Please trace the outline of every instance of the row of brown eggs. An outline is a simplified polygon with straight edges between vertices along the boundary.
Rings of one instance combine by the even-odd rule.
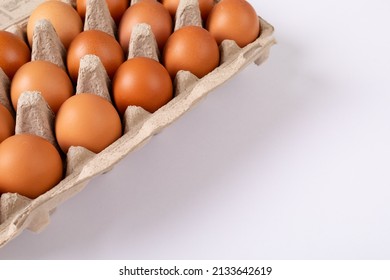
[[[17,110],[19,97],[23,92],[36,90],[40,92],[56,116],[55,121],[55,137],[62,151],[66,154],[70,146],[82,146],[96,153],[102,150],[122,136],[121,116],[129,105],[139,106],[152,113],[174,98],[172,82],[179,70],[188,70],[200,79],[218,66],[220,57],[218,45],[225,39],[234,40],[240,48],[255,40],[260,32],[259,20],[255,11],[249,3],[244,0],[222,0],[215,4],[213,0],[199,0],[199,6],[205,26],[186,26],[173,32],[173,18],[180,0],[167,1],[143,0],[129,7],[128,0],[106,0],[110,12],[118,27],[117,38],[97,30],[82,31],[83,25],[82,18],[85,13],[85,0],[77,0],[77,11],[70,5],[57,1],[45,1],[32,12],[27,25],[28,44],[32,44],[35,23],[41,19],[48,19],[53,26],[67,53],[66,63],[67,71],[50,62],[44,61],[30,61],[30,48],[16,36],[4,31],[0,31],[0,67],[11,80],[10,97],[13,108]],[[0,193],[16,192],[33,199],[56,185],[63,177],[61,154],[46,140],[38,136],[23,134],[13,136],[15,124],[12,114],[0,103]],[[77,81],[81,57],[91,53],[99,57],[112,83],[111,93],[114,105],[105,99],[94,94],[74,94],[74,85]],[[150,25],[161,53],[161,63],[150,58],[140,57],[125,60],[132,29],[137,23],[146,23]]]

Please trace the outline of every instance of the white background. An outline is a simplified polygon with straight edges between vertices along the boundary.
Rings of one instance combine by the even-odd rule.
[[[5,259],[326,259],[390,259],[390,32],[390,5],[387,0],[321,1],[297,0],[251,1],[257,13],[275,26],[278,44],[272,48],[269,60],[259,67],[251,65],[213,93],[193,110],[152,139],[146,146],[127,157],[110,172],[93,180],[84,191],[58,208],[49,226],[39,235],[26,231],[0,250],[0,258]]]

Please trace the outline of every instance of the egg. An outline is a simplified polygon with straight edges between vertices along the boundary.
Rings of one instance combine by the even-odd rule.
[[[172,99],[173,95],[173,88],[171,79],[166,69],[158,62],[152,59],[144,57],[139,57],[130,59],[120,66],[113,80],[113,96],[114,102],[119,112],[123,115],[129,105],[139,106],[152,113],[164,105]]]
[[[33,32],[36,22],[41,19],[45,19],[51,22],[63,45],[67,49],[73,39],[82,31],[83,25],[82,21],[79,15],[75,9],[70,5],[60,1],[55,1],[46,1],[39,5],[31,14],[27,23],[27,37],[31,47],[32,44]]]
[[[228,39],[233,40],[237,43],[238,46],[243,47],[254,41],[259,35],[261,31],[259,19],[254,8],[245,0],[223,0],[216,4],[210,13],[206,25],[206,27],[219,44],[224,40]]]
[[[129,7],[124,14],[120,23],[118,31],[120,43],[125,53],[127,53],[132,30],[135,25],[139,23],[146,23],[150,25],[153,33],[155,35],[158,46],[161,51],[172,31],[173,26],[172,19],[169,13],[162,4],[156,1],[152,0],[143,0]]]
[[[18,193],[29,198],[35,198],[44,193],[59,183],[63,175],[63,166],[61,156],[55,147],[48,141],[38,136],[30,134],[20,134],[9,137],[0,144],[0,193]]]
[[[107,5],[111,16],[117,25],[118,25],[124,13],[129,6],[129,0],[106,0]],[[81,18],[84,20],[86,12],[87,0],[77,0],[76,7],[77,10]]]
[[[72,82],[66,72],[58,66],[48,61],[33,61],[24,65],[17,71],[11,84],[11,91],[10,89],[12,105],[16,111],[18,100],[21,94],[26,91],[39,91],[54,113],[58,113],[57,112],[64,101],[73,95],[74,91]]]
[[[201,14],[201,16],[204,21],[207,19],[208,15],[213,7],[214,5],[214,0],[199,0],[199,6]],[[174,17],[179,4],[180,0],[163,0],[159,1],[164,5],[164,7],[168,10],[172,17]]]
[[[57,115],[55,122],[55,132],[58,143],[65,154],[71,146],[81,146],[97,154],[115,141],[121,136],[122,132],[121,120],[116,110],[112,104],[104,98],[94,94],[88,93],[81,93],[73,96],[63,103]]]
[[[117,69],[122,63],[124,60],[124,54],[120,45],[112,36],[102,31],[96,30],[89,30],[81,33],[73,40],[69,47],[67,55],[67,65],[69,74],[74,82],[77,82],[78,73],[81,59],[84,56],[88,54],[93,54],[99,57],[109,77],[112,79]]]
[[[201,78],[216,68],[219,64],[220,55],[218,46],[215,40],[208,31],[201,27],[195,26],[186,26],[174,32],[167,41],[163,54],[163,62],[173,80],[179,70],[186,70],[197,76],[199,78]]]
[[[6,139],[14,134],[15,126],[15,121],[13,117],[7,108],[0,103],[0,143],[4,141]]]
[[[16,71],[24,64],[30,61],[30,50],[26,43],[21,39],[17,36],[9,32],[0,30],[0,66],[8,77],[10,79],[12,79]]]

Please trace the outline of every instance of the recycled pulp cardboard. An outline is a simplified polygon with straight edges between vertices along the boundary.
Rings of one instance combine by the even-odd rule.
[[[220,45],[221,60],[220,66],[200,80],[188,71],[180,71],[174,80],[175,97],[167,104],[152,114],[139,107],[129,106],[123,119],[124,135],[100,153],[96,154],[82,147],[71,147],[66,157],[66,173],[62,181],[52,189],[35,199],[30,199],[14,193],[2,194],[0,202],[0,248],[26,229],[39,232],[49,223],[51,214],[56,207],[81,191],[92,178],[110,170],[118,162],[134,150],[142,146],[154,135],[170,124],[194,106],[217,87],[233,77],[237,73],[249,64],[255,62],[258,66],[267,59],[271,47],[275,42],[273,35],[273,27],[259,16],[259,23],[261,27],[261,34],[256,40],[243,48],[239,48],[233,41],[227,40]],[[46,138],[58,147],[53,133],[54,115],[39,92],[26,92],[19,98],[16,118],[16,133],[34,133]],[[41,21],[35,27],[32,51],[32,60],[48,60],[64,68],[65,50],[60,42],[54,29],[48,21]],[[110,100],[109,89],[110,81],[98,57],[91,55],[82,58],[76,90],[76,94],[84,92],[92,92]],[[20,1],[16,0],[0,0],[0,29],[8,30],[25,39],[25,27],[28,16],[42,0]],[[146,24],[141,24],[134,31],[129,48],[129,57],[146,56],[158,60],[160,55],[151,28]],[[110,16],[104,0],[89,0],[84,30],[97,29],[115,36],[116,28]],[[200,15],[197,0],[182,0],[177,13],[175,29],[188,25],[201,25]],[[0,68],[0,102],[12,111],[9,99],[10,81]],[[32,120],[38,120],[41,125],[37,126]]]

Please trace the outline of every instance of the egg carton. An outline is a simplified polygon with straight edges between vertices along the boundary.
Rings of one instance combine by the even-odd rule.
[[[35,199],[30,199],[15,193],[6,193],[1,195],[0,204],[0,248],[26,229],[36,232],[42,231],[50,222],[50,216],[58,206],[81,191],[91,179],[112,169],[114,165],[133,151],[141,147],[156,134],[193,107],[217,87],[231,78],[250,63],[262,64],[268,57],[270,49],[275,42],[273,35],[274,28],[259,16],[259,23],[261,27],[261,34],[255,41],[240,49],[234,41],[228,40],[223,41],[220,46],[220,66],[200,79],[188,71],[179,71],[174,81],[174,98],[154,113],[150,113],[137,106],[128,106],[123,119],[124,135],[97,155],[82,147],[71,147],[66,156],[66,169],[64,178],[53,188]],[[22,94],[18,102],[15,133],[30,133],[38,135],[48,140],[58,148],[53,129],[55,116],[39,92],[28,92]],[[64,69],[66,52],[50,22],[43,20],[37,23],[34,30],[31,59],[51,61]],[[93,55],[87,55],[81,59],[78,81],[76,87],[76,94],[86,92],[98,94],[110,101],[110,80],[99,58]],[[149,57],[159,61],[160,55],[154,35],[149,25],[140,23],[133,31],[129,45],[128,58],[143,56]],[[84,26],[84,30],[98,29],[114,36],[117,32],[115,24],[109,13],[105,0],[88,0]],[[181,0],[176,15],[174,25],[175,30],[188,25],[202,26],[198,0]],[[10,81],[0,67],[0,103],[13,112],[9,97]],[[7,30],[19,36],[25,40],[27,16],[19,13],[13,24],[3,24]],[[42,0],[31,0],[27,6],[31,7],[37,6]],[[67,3],[74,6],[75,2],[69,1]],[[140,1],[131,1],[131,5]]]

